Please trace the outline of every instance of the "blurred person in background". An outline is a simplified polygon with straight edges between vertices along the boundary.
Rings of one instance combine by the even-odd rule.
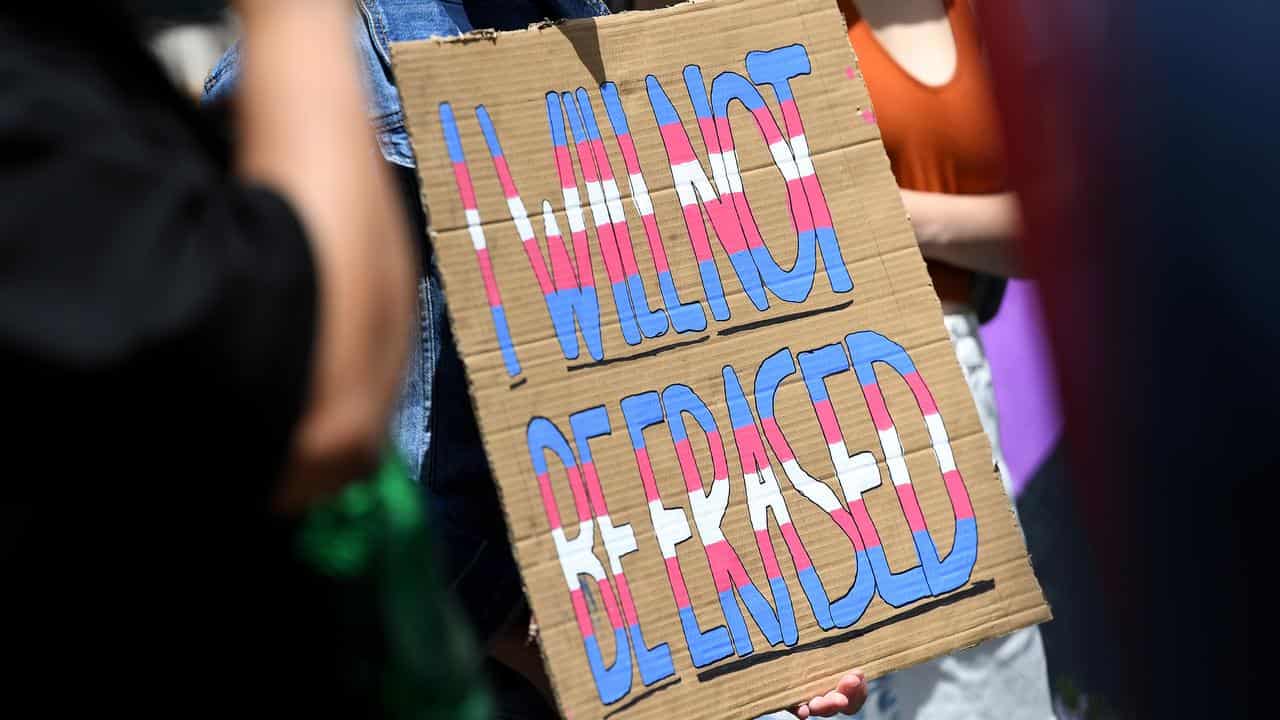
[[[478,718],[486,706],[466,674],[465,651],[442,640],[426,666],[409,629],[450,638],[424,556],[412,568],[381,547],[421,525],[395,493],[396,463],[379,463],[412,326],[414,254],[392,177],[375,158],[350,30],[351,5],[343,0],[243,0],[236,4],[252,59],[245,64],[232,144],[166,78],[138,32],[147,14],[201,10],[202,4],[121,1],[81,5],[16,3],[0,15],[0,373],[7,422],[4,501],[0,508],[0,560],[4,568],[0,633],[7,658],[6,703],[46,716],[112,709],[143,717],[237,716],[252,710],[311,717],[367,717],[388,714],[399,699],[450,717]],[[400,511],[399,525],[374,528],[380,537],[352,537],[350,483],[377,472],[365,500]],[[408,592],[420,603],[409,624],[382,606],[385,591]],[[319,572],[316,557],[338,570]]]
[[[970,0],[838,0],[875,110],[863,111],[863,121],[877,123],[906,208],[944,313],[944,320],[988,438],[1006,491],[1012,496],[1012,480],[1000,448],[995,397],[990,370],[978,332],[975,289],[978,273],[1005,278],[1021,271],[1015,240],[1021,230],[1017,199],[1010,190],[999,125],[982,44]],[[863,714],[867,719],[952,718],[1046,719],[1054,716],[1040,629],[1032,627],[873,681]]]

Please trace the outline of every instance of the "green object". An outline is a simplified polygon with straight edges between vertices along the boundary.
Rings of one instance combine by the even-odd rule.
[[[341,494],[311,510],[298,531],[298,550],[305,563],[315,572],[327,577],[341,590],[343,621],[363,635],[381,634],[361,646],[378,648],[376,661],[365,654],[351,653],[349,679],[363,691],[380,693],[388,717],[420,719],[481,720],[492,716],[492,702],[480,679],[480,655],[456,610],[453,598],[436,572],[434,541],[420,495],[397,453],[389,451],[375,476],[346,488]]]

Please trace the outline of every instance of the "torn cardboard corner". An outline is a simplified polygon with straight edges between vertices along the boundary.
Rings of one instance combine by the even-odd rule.
[[[456,337],[561,709],[570,718],[749,718],[811,698],[855,665],[879,675],[1049,618],[1028,559],[899,198],[876,127],[856,112],[870,105],[834,1],[743,0],[694,4],[499,34],[486,43],[418,42],[395,46],[395,60]]]

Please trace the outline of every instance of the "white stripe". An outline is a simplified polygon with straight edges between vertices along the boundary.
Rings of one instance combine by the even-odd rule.
[[[466,221],[469,226],[479,225],[481,221],[479,213],[477,209],[466,209],[464,212]]]
[[[676,185],[676,189],[679,201],[682,207],[692,206],[697,204],[696,197],[692,185],[687,183],[681,183]]]
[[[613,526],[608,515],[600,515],[597,519],[608,558],[611,572],[614,576],[622,575],[623,571],[620,558],[638,549],[633,530],[629,523],[624,523],[618,526]]]
[[[655,499],[649,502],[649,513],[662,554],[664,558],[676,557],[676,545],[689,539],[692,535],[685,512],[680,508],[665,508],[659,499]]]
[[[681,185],[691,185],[696,189],[703,202],[711,202],[717,200],[718,196],[715,192],[703,169],[697,161],[693,160],[685,163],[676,164],[671,166],[673,179],[678,191]],[[690,204],[681,200],[684,205]]]
[[[599,182],[587,182],[587,191],[594,225],[598,228],[609,223],[609,219],[603,193]]]
[[[549,201],[543,200],[542,212],[544,223],[544,229],[548,239],[553,235],[560,236],[561,234],[558,224],[554,214],[552,205]]]
[[[722,196],[730,192],[730,181],[725,161],[722,153],[710,153],[709,157],[713,172],[715,185],[717,192]]]
[[[873,454],[865,451],[849,456],[846,445],[841,441],[827,445],[833,462],[836,468],[837,478],[848,502],[860,499],[863,493],[876,488],[882,484],[881,475]]]
[[[776,477],[771,467],[763,467],[760,473],[744,473],[749,514],[753,530],[763,530],[767,528],[767,519],[766,508],[772,509],[779,524],[792,522],[778,485]]]
[[[593,520],[579,522],[579,534],[572,540],[567,540],[563,528],[553,528],[551,533],[566,584],[570,591],[580,588],[578,574],[588,574],[598,581],[605,579],[604,568],[593,551],[594,535]]]
[[[644,180],[642,174],[636,173],[629,176],[630,185],[632,192],[633,203],[638,211],[643,216],[652,215],[654,211],[650,197]]]
[[[724,540],[720,525],[726,510],[729,491],[729,484],[727,478],[713,481],[711,492],[705,496],[699,491],[688,492],[691,508],[700,539],[704,546]]]
[[[486,248],[486,242],[484,233],[482,227],[478,224],[473,224],[468,227],[469,233],[473,244],[473,248],[478,251]]]
[[[903,455],[903,450],[895,428],[891,427],[887,429],[878,431],[881,445],[889,469],[890,477],[895,486],[910,483],[910,476]]]
[[[616,223],[625,221],[619,190],[617,184],[613,179],[604,180],[604,193],[611,220]]]
[[[938,413],[925,414],[925,421],[931,440],[932,445],[940,468],[943,473],[949,472],[956,469],[955,461],[952,449],[949,443],[949,438],[941,417]]]
[[[791,138],[791,144],[797,163],[800,177],[807,177],[815,174],[815,169],[810,155],[806,137],[802,134]]]
[[[730,192],[737,193],[744,192],[742,179],[736,154],[736,149],[729,152],[724,153],[724,157],[730,186]]]
[[[789,147],[785,141],[779,141],[769,146],[775,164],[781,171],[786,181],[798,180],[800,176]]]
[[[816,504],[826,512],[831,513],[840,508],[840,504],[834,492],[825,484],[818,481],[804,471],[795,459],[791,459],[782,463],[784,471],[793,486],[807,499]]]

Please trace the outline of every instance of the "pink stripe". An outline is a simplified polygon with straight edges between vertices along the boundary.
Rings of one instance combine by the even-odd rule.
[[[838,420],[828,398],[813,403],[824,437],[828,445],[844,442],[843,437]]]
[[[656,272],[660,273],[669,272],[669,265],[655,215],[651,214],[641,216]]]
[[[594,287],[594,269],[592,264],[587,234],[584,230],[572,233],[572,239],[578,270],[578,278],[582,287]]]
[[[583,470],[586,480],[587,491],[591,501],[591,506],[596,516],[609,514],[606,502],[604,498],[597,473],[593,462],[583,463]]]
[[[587,184],[598,182],[597,170],[591,154],[590,146],[588,142],[577,142],[575,146],[578,156],[584,179]]]
[[[602,140],[592,140],[590,143],[600,176],[602,181],[607,180],[611,180],[614,178],[611,166]]]
[[[599,580],[597,583],[598,589],[606,609],[606,613],[609,619],[611,627],[615,630],[624,628],[622,616],[619,606],[612,587],[608,580]]]
[[[779,427],[774,417],[770,416],[762,419],[765,435],[774,453],[781,462],[787,462],[793,460],[795,456],[793,451],[786,440]]]
[[[712,253],[701,212],[696,204],[683,206],[682,210],[686,224],[689,231],[690,239],[693,247],[695,258],[698,262],[708,261],[713,259]]]
[[[754,424],[733,429],[733,436],[738,448],[738,454],[746,471],[754,471],[758,469],[759,463],[752,463],[754,467],[748,468],[747,463],[749,458],[763,456],[763,448],[760,437]]]
[[[813,230],[814,226],[802,179],[786,181],[792,222],[797,232],[805,232]]]
[[[787,522],[780,524],[780,529],[798,572],[812,567],[812,563],[808,554],[792,523]]]
[[[699,117],[698,122],[704,141],[707,146],[709,152],[714,153],[720,152],[720,145],[717,136],[718,131],[716,121],[709,117]],[[728,137],[728,134],[723,137]]]
[[[824,194],[816,175],[807,175],[801,179],[807,195],[813,216],[814,228],[829,229],[833,227],[832,220]]]
[[[718,593],[731,589],[733,585],[731,577],[733,570],[740,561],[735,552],[725,539],[712,543],[704,548],[712,569],[716,589]]]
[[[870,517],[862,500],[858,499],[850,503],[850,511],[857,527],[868,549],[882,546],[881,542],[874,524]]]
[[[718,135],[719,149],[720,152],[731,152],[735,150],[735,144],[730,123],[726,116],[717,116],[714,121],[716,131]]]
[[[913,533],[927,529],[913,486],[909,483],[897,486],[897,493],[903,510],[908,522],[909,527]]]
[[[635,450],[636,461],[641,477],[643,486],[645,491],[646,501],[652,501],[660,499],[650,460],[647,453],[647,449],[643,447]]]
[[[566,188],[577,189],[576,177],[574,172],[568,147],[564,145],[557,145],[555,148],[555,159],[562,188]]]
[[[967,490],[959,470],[952,470],[944,473],[944,481],[957,519],[974,518],[974,513]]]
[[[638,273],[638,267],[635,259],[634,248],[630,237],[628,225],[625,221],[611,223],[615,234],[620,252],[622,267],[626,277],[630,278]]]
[[[865,549],[862,539],[852,518],[848,511],[843,508],[838,508],[830,514],[833,520],[853,543],[856,551],[864,551]]]
[[[487,297],[490,307],[502,307],[502,302],[496,280],[487,248],[480,248],[476,253],[486,291]]]
[[[677,556],[664,558],[669,580],[673,593],[674,598],[678,608],[686,608],[690,607],[690,601],[686,585],[685,585]]]
[[[933,397],[927,386],[917,371],[909,373],[904,377],[922,411],[924,415],[937,414],[938,410]]]
[[[727,197],[737,211],[745,237],[745,243],[747,248],[761,248],[764,244],[758,226],[744,193],[729,193]]]
[[[545,260],[542,254],[536,238],[530,238],[524,242],[524,247],[540,289],[544,295],[550,294],[554,289],[551,279],[548,275]],[[563,243],[562,239],[558,236],[548,236],[548,243]],[[556,257],[553,252],[553,263]],[[556,273],[561,270],[557,266]]]
[[[590,638],[594,637],[594,630],[589,612],[581,588],[575,588],[570,591],[572,604],[581,634],[584,639]]]
[[[670,164],[674,166],[690,162],[695,160],[692,148],[682,125],[678,122],[660,126],[660,131]]]
[[[579,288],[579,278],[577,277],[567,251],[563,237],[559,235],[550,235],[547,240],[550,251],[555,281],[554,288],[560,290],[572,290]],[[590,285],[590,277],[585,285]]]
[[[562,524],[558,509],[557,503],[550,483],[550,479],[547,473],[537,474],[537,480],[542,501],[551,529],[558,529],[562,527]]]
[[[767,144],[772,145],[783,140],[782,134],[777,125],[775,118],[766,106],[763,106],[751,111],[756,120],[757,125]]]
[[[616,239],[611,224],[606,223],[597,226],[598,241],[601,248],[601,253],[606,269],[606,273],[610,284],[618,283],[625,279]]]
[[[893,428],[893,420],[889,413],[877,382],[873,382],[862,386],[864,397],[877,430],[882,431]]]
[[[803,136],[804,132],[803,122],[793,98],[791,98],[781,101],[780,105],[785,127],[789,136],[792,137]]]
[[[627,582],[623,573],[614,574],[614,580],[617,585],[623,608],[623,612],[628,628],[638,624],[638,618],[630,590]]]
[[[676,442],[675,447],[678,460],[686,485],[687,492],[704,492],[701,478],[688,438]]]
[[[508,199],[517,198],[519,194],[514,184],[505,156],[495,156],[493,160],[504,194]]]
[[[465,162],[454,163],[454,173],[459,192],[464,209],[473,210],[478,209],[474,188],[470,177],[468,168]]]
[[[569,479],[573,494],[578,518],[580,522],[585,522],[593,518],[588,500],[579,470],[575,467],[570,467],[568,470]]]
[[[641,170],[637,154],[634,143],[630,134],[617,135],[617,140],[629,175],[632,174],[640,174]]]
[[[780,577],[781,573],[769,533],[767,529],[757,529],[755,532],[756,539],[767,576],[771,579]]]
[[[728,478],[728,467],[725,452],[724,444],[718,431],[714,430],[705,433],[708,442],[713,464],[713,479],[719,480]]]

